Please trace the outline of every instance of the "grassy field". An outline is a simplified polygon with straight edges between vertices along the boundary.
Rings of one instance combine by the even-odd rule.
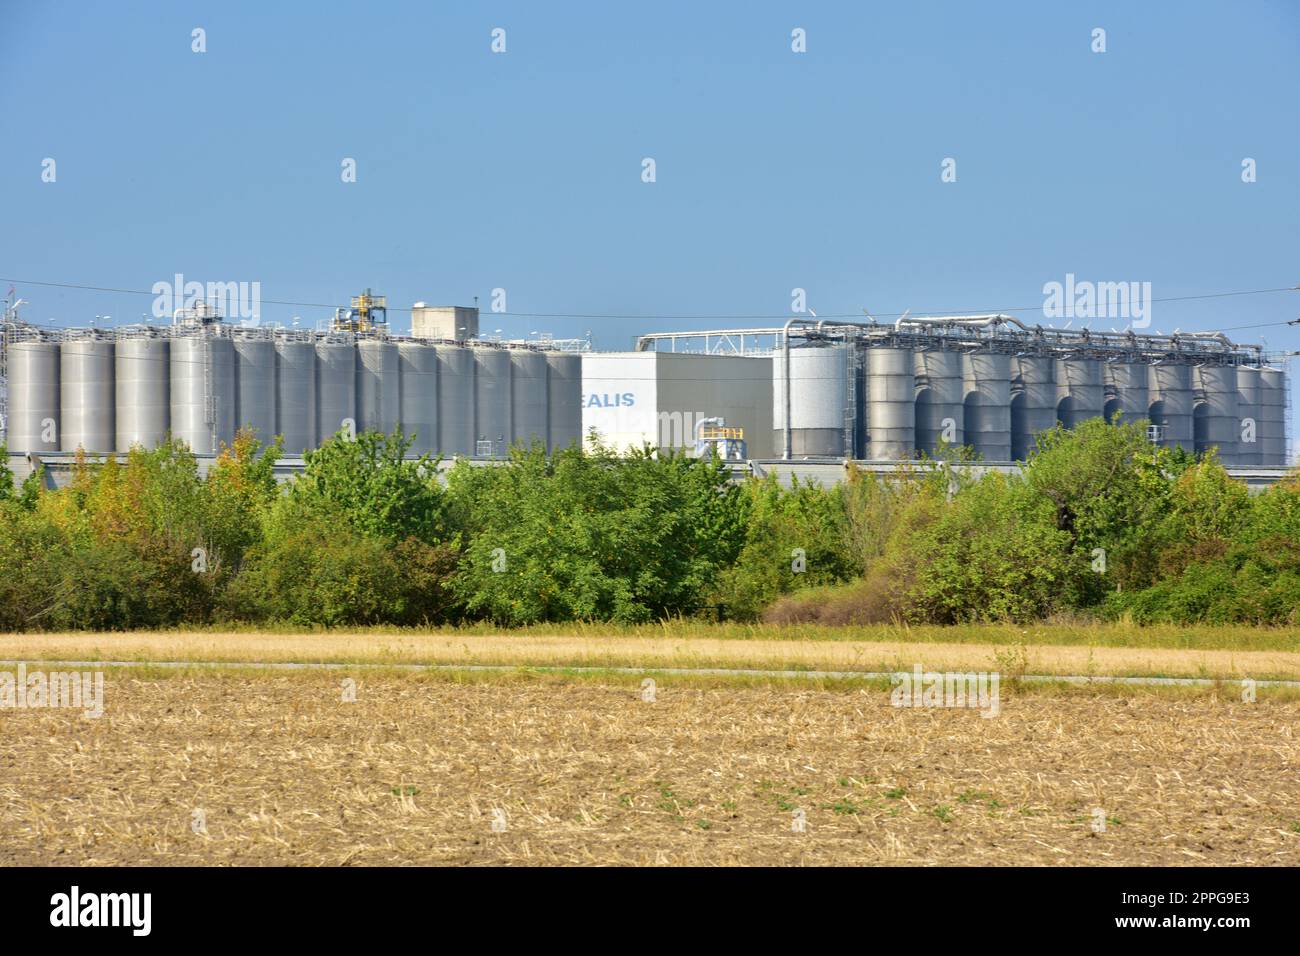
[[[1145,691],[1121,695],[1009,692],[995,720],[969,710],[895,709],[881,687],[660,681],[655,703],[642,701],[634,680],[369,672],[357,676],[356,701],[344,701],[339,672],[109,670],[104,718],[54,710],[0,711],[0,864],[30,864],[921,864],[1300,864],[1299,702],[1262,697],[1249,705],[1228,694]],[[803,810],[807,831],[793,831],[794,813]]]
[[[678,629],[633,629],[624,631],[578,628],[499,633],[378,629],[349,632],[237,632],[203,631],[0,635],[0,659],[353,663],[589,667],[704,668],[852,671],[909,671],[917,664],[928,670],[988,670],[1045,675],[1281,679],[1300,680],[1300,639],[1295,632],[1237,629],[1190,631],[1104,627],[970,628],[936,629],[867,628],[843,629],[828,638],[823,630],[689,626]]]

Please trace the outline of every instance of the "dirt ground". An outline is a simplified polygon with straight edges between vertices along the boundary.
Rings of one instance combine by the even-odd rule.
[[[645,702],[634,683],[360,673],[353,701],[346,701],[340,673],[162,673],[108,671],[105,716],[93,720],[68,710],[0,710],[0,864],[533,864],[885,864],[889,865],[1162,864],[1299,865],[1300,861],[1300,702],[1263,698],[1251,703],[1208,693],[1137,692],[1126,694],[1003,693],[999,717],[985,718],[972,709],[893,708],[884,689],[658,684],[655,702]]]

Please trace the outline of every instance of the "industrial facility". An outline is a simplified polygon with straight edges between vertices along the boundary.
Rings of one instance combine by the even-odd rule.
[[[446,338],[398,337],[387,332],[386,302],[368,291],[337,312],[327,331],[230,326],[202,303],[176,312],[171,325],[47,331],[15,322],[5,329],[5,367],[8,390],[7,443],[10,453],[124,453],[134,446],[155,447],[170,434],[201,456],[216,455],[241,427],[252,427],[264,440],[283,435],[285,454],[298,455],[340,431],[402,430],[415,435],[411,452],[491,458],[504,455],[512,443],[541,442],[553,450],[581,441],[581,356],[528,343],[483,342],[456,335],[456,319],[477,332],[477,311],[449,306]],[[430,326],[441,328],[435,310],[430,310]]]

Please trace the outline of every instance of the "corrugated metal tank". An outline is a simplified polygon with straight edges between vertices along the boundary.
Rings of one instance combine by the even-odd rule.
[[[276,433],[276,345],[268,335],[254,336],[239,336],[234,339],[235,369],[237,402],[236,407],[236,428],[249,427],[255,430],[257,439],[264,443],[272,442]]]
[[[963,355],[964,386],[966,390],[965,403],[965,441],[987,461],[1011,461],[1011,357],[1008,353],[974,352]]]
[[[552,452],[563,450],[574,444],[583,445],[582,424],[582,362],[580,354],[553,352],[546,355],[548,370],[548,447]]]
[[[394,430],[401,416],[400,405],[401,391],[398,348],[395,343],[375,340],[363,340],[357,344],[357,427],[359,431],[378,431],[388,434]]]
[[[1194,368],[1194,381],[1201,401],[1194,418],[1196,452],[1204,452],[1215,446],[1219,451],[1219,460],[1225,467],[1236,466],[1239,452],[1239,433],[1240,425],[1237,406],[1237,389],[1235,367],[1220,365],[1199,365]]]
[[[220,446],[233,440],[236,405],[236,396],[233,342],[227,337],[202,334],[172,338],[170,353],[170,411],[173,436],[189,445],[196,455],[216,455],[220,450]]]
[[[512,442],[527,446],[538,440],[545,447],[547,443],[549,414],[548,401],[547,361],[544,353],[528,350],[510,350],[512,394]]]
[[[816,457],[842,457],[845,453],[845,422],[848,398],[848,349],[819,345],[776,350],[773,356],[774,440],[778,455],[784,454],[786,415],[785,372],[788,355],[790,386],[790,453],[793,458]]]
[[[8,351],[9,418],[7,424],[7,444],[9,452],[52,452],[60,450],[60,344],[55,341],[31,339],[9,343]],[[42,435],[48,435],[51,440],[45,441]]]
[[[433,454],[438,452],[438,356],[434,347],[420,342],[403,342],[398,345],[400,391],[401,426],[406,435],[414,434],[410,451],[415,454]]]
[[[1055,362],[1051,357],[1039,355],[1021,355],[1014,358],[1012,369],[1016,376],[1011,408],[1011,460],[1024,461],[1036,450],[1036,436],[1041,432],[1052,429],[1057,423],[1057,400],[1055,378]]]
[[[125,451],[136,445],[154,449],[166,438],[170,425],[170,343],[168,339],[146,334],[119,334],[115,344],[115,404],[116,408],[115,443],[117,451]]]
[[[466,347],[441,345],[437,347],[438,369],[438,412],[439,452],[443,455],[472,455],[474,451],[475,421],[474,415],[475,395],[475,363],[472,351]]]
[[[1285,372],[1281,369],[1266,367],[1261,370],[1261,413],[1264,426],[1261,454],[1263,464],[1272,467],[1289,466],[1286,438],[1285,419],[1287,381]]]
[[[964,445],[964,392],[961,353],[947,350],[925,349],[914,352],[914,369],[916,377],[916,402],[915,441],[916,449],[933,456],[946,433],[949,445],[958,446]]]
[[[1119,412],[1121,424],[1130,424],[1147,419],[1149,412],[1149,397],[1147,364],[1138,362],[1117,361],[1103,363],[1105,387],[1116,403],[1115,408]],[[1112,421],[1111,415],[1107,415],[1107,420]]]
[[[1192,383],[1192,366],[1182,363],[1163,363],[1148,365],[1148,377],[1151,406],[1150,415],[1154,424],[1162,425],[1161,447],[1170,448],[1182,447],[1189,451],[1195,451],[1194,430],[1194,397]]]
[[[115,342],[88,333],[69,337],[60,344],[60,450],[73,453],[79,448],[96,453],[110,453],[116,450],[115,409]]]
[[[1056,360],[1057,418],[1065,427],[1072,428],[1089,419],[1103,416],[1105,400],[1101,364],[1097,359],[1081,358],[1068,358]]]
[[[475,456],[502,456],[506,454],[512,436],[511,371],[510,353],[504,349],[479,347],[473,350],[476,367],[475,376]],[[486,446],[480,447],[478,442],[490,442],[490,452]]]
[[[315,447],[317,440],[316,409],[316,351],[314,343],[308,339],[283,336],[277,338],[274,344],[276,363],[276,416],[275,433],[283,437],[284,454],[295,455]]]
[[[867,353],[867,416],[870,439],[869,456],[871,460],[900,460],[914,457],[916,438],[916,418],[914,360],[911,349],[883,348],[870,348]]]
[[[345,422],[350,421],[360,431],[360,425],[357,419],[356,386],[356,347],[351,340],[326,340],[316,342],[317,444],[323,443],[345,427]]]
[[[1260,368],[1250,366],[1239,366],[1236,370],[1238,409],[1240,426],[1238,432],[1237,465],[1241,467],[1256,467],[1263,464],[1263,447],[1261,431],[1263,413],[1262,400],[1262,381]]]

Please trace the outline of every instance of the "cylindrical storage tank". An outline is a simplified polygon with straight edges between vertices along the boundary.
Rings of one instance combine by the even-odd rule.
[[[9,453],[52,452],[60,450],[60,347],[58,342],[34,338],[10,343],[8,349],[9,419],[6,439]]]
[[[1238,433],[1237,465],[1241,467],[1257,467],[1263,465],[1263,450],[1261,431],[1263,415],[1261,369],[1251,366],[1239,366],[1236,370],[1238,401],[1238,413],[1240,425]]]
[[[512,442],[528,447],[536,440],[546,447],[548,430],[548,400],[547,361],[544,353],[528,350],[511,350],[509,354],[511,363]]]
[[[317,445],[321,444],[350,424],[359,431],[356,404],[356,346],[350,341],[325,339],[316,344]]]
[[[1263,432],[1261,444],[1261,464],[1270,467],[1283,467],[1291,465],[1287,452],[1285,421],[1286,393],[1287,385],[1285,371],[1275,368],[1265,367],[1260,370],[1261,413]]]
[[[378,431],[389,434],[395,429],[400,418],[400,400],[401,392],[398,348],[395,343],[377,340],[362,340],[357,345],[357,431]]]
[[[475,364],[475,438],[474,455],[480,457],[498,457],[506,454],[512,437],[511,364],[509,351],[496,348],[475,348],[474,352]]]
[[[412,437],[411,452],[418,455],[438,453],[438,356],[433,346],[418,342],[403,342],[398,345],[398,356],[400,391],[400,425],[404,433]]]
[[[963,365],[965,394],[965,442],[987,461],[1011,461],[1011,355],[1002,353],[976,352],[963,355]]]
[[[582,424],[582,360],[580,354],[553,352],[546,355],[548,375],[548,449],[552,452],[561,451],[575,444],[581,447],[583,443]]]
[[[1105,384],[1114,395],[1120,415],[1119,420],[1121,424],[1131,424],[1148,418],[1149,410],[1148,370],[1144,363],[1121,361],[1104,363]]]
[[[116,450],[115,407],[115,343],[91,334],[69,338],[62,342],[60,350],[60,450],[73,453],[79,448],[95,453],[110,453]]]
[[[438,369],[438,452],[443,455],[473,455],[475,446],[475,364],[473,352],[466,347],[438,345],[437,349]]]
[[[1236,467],[1240,450],[1240,424],[1238,412],[1236,370],[1234,366],[1218,365],[1199,365],[1194,368],[1194,382],[1205,405],[1196,422],[1200,432],[1196,436],[1196,452],[1204,452],[1217,447],[1219,460],[1225,467]]]
[[[1058,419],[1066,428],[1075,428],[1085,420],[1104,416],[1105,398],[1101,364],[1098,360],[1085,358],[1067,358],[1056,360],[1057,411]]]
[[[1016,356],[1012,367],[1016,375],[1016,393],[1012,398],[1011,454],[1012,460],[1023,461],[1030,457],[1037,447],[1037,434],[1050,430],[1057,424],[1057,400],[1055,378],[1055,362],[1051,357],[1039,355]]]
[[[119,334],[115,344],[115,366],[116,450],[124,452],[137,445],[148,449],[157,447],[166,438],[170,424],[170,340],[160,337]]]
[[[269,337],[236,337],[234,342],[236,389],[236,429],[247,427],[254,430],[256,438],[264,444],[273,441],[276,433],[276,367],[277,359],[275,342]]]
[[[952,447],[964,445],[964,391],[961,352],[924,348],[914,353],[914,368],[916,377],[915,448],[932,456],[936,454],[942,440]]]
[[[1192,366],[1182,363],[1161,363],[1148,366],[1149,393],[1153,405],[1158,402],[1161,421],[1154,421],[1155,415],[1151,416],[1154,424],[1161,425],[1161,435],[1160,446],[1168,448],[1182,447],[1188,451],[1195,451],[1194,430],[1194,398],[1192,382]]]
[[[774,395],[774,432],[775,446],[781,456],[786,458],[786,400],[785,379],[787,367],[790,381],[789,410],[789,458],[843,457],[845,453],[845,425],[848,397],[848,352],[846,348],[818,345],[776,350],[773,355]]]
[[[173,437],[187,443],[195,455],[214,455],[220,452],[221,444],[233,441],[236,399],[233,342],[227,337],[201,334],[192,336],[179,336],[171,340],[170,357],[170,412]]]
[[[873,460],[896,460],[913,458],[915,453],[915,431],[916,419],[914,363],[912,350],[881,347],[867,350],[867,416],[870,439],[869,458]]]
[[[283,437],[284,454],[295,456],[315,447],[317,442],[316,411],[316,350],[313,341],[303,339],[282,337],[275,340],[276,378],[276,413],[275,434]]]

